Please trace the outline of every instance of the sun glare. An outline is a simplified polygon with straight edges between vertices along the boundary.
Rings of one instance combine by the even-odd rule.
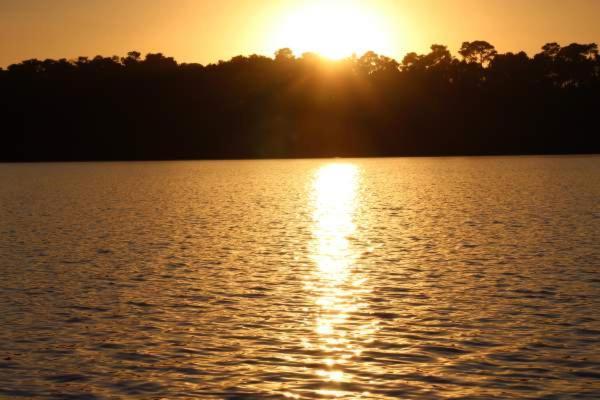
[[[388,54],[392,53],[391,32],[382,13],[378,13],[376,9],[368,6],[366,2],[360,2],[348,0],[344,1],[339,0],[325,1],[319,1],[303,2],[301,6],[291,10],[282,20],[274,35],[276,42],[275,46],[291,48],[295,54],[300,55],[305,52],[315,52],[327,58],[336,59],[344,58],[353,54],[361,55],[367,51],[372,50],[381,54]]]

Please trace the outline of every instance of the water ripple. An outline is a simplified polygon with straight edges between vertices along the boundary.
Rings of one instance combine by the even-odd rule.
[[[0,165],[0,397],[56,399],[170,398],[261,399],[347,398],[466,399],[536,398],[551,399],[600,399],[600,224],[600,157],[520,157],[490,158],[143,163],[33,164]]]

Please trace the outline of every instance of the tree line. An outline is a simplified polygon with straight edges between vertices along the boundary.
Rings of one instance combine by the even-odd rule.
[[[597,44],[547,44],[531,58],[525,52],[501,54],[487,41],[464,42],[456,56],[443,45],[433,45],[427,54],[409,53],[400,61],[371,52],[337,61],[327,60],[311,52],[296,57],[290,49],[280,49],[272,58],[258,55],[241,56],[209,65],[181,63],[160,53],[143,55],[134,51],[123,57],[80,57],[75,60],[27,60],[0,70],[0,111],[2,139],[0,161],[258,158],[361,156],[537,154],[599,153],[600,58]]]

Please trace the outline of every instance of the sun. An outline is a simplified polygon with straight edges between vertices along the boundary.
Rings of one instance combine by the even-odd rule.
[[[299,55],[305,52],[315,52],[325,57],[333,59],[339,59],[355,54],[360,55],[367,51],[372,50],[381,54],[390,54],[392,50],[392,36],[387,22],[382,12],[364,2],[348,0],[323,0],[319,1],[305,1],[299,6],[289,11],[283,18],[273,34],[274,48],[288,47],[293,50],[295,54]]]

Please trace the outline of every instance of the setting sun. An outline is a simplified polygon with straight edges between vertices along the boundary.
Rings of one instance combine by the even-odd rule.
[[[337,59],[349,56],[355,53],[360,55],[367,51],[372,50],[382,54],[390,54],[393,50],[391,30],[382,14],[366,4],[352,1],[332,1],[328,2],[315,1],[305,3],[289,11],[275,30],[273,37],[277,42],[274,47],[289,47],[298,55],[307,52],[315,52],[325,57]]]
[[[0,399],[213,399],[467,399],[600,399],[600,126],[597,115],[600,92],[600,0],[0,0],[0,221]]]

